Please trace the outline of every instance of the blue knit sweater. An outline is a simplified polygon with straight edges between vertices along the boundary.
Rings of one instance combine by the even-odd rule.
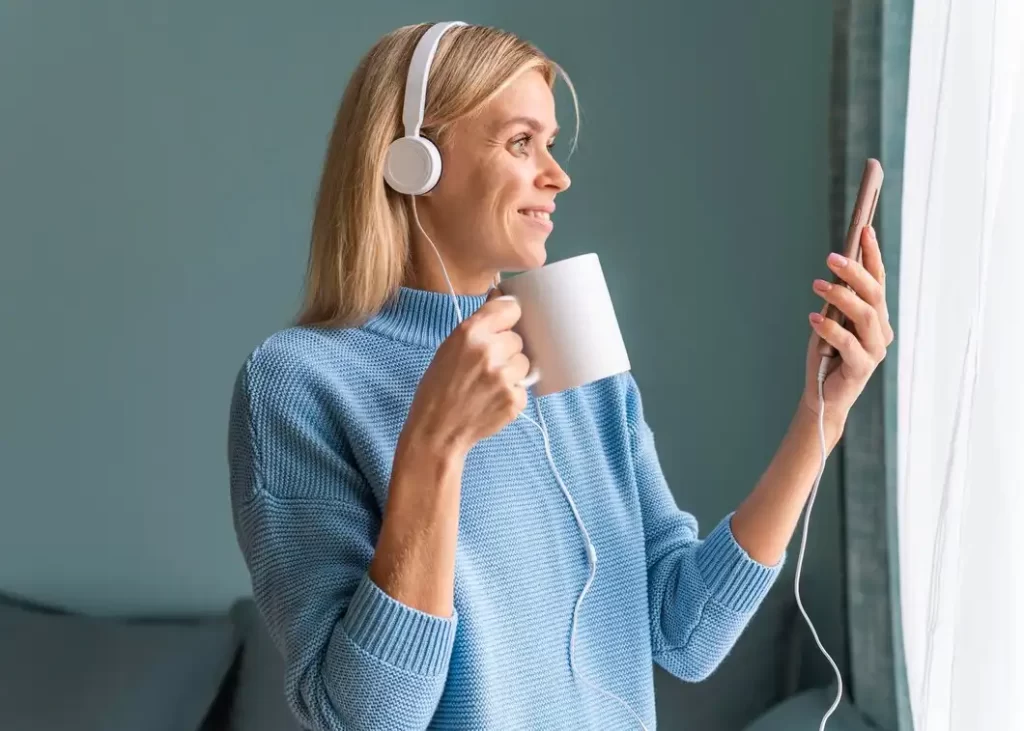
[[[363,327],[346,329],[291,328],[271,336],[249,356],[237,379],[230,419],[229,458],[234,525],[252,579],[254,598],[286,663],[285,696],[301,723],[312,729],[637,729],[628,710],[574,677],[569,664],[570,615],[589,572],[583,539],[547,461],[539,429],[522,417],[470,450],[464,469],[452,617],[433,616],[397,602],[366,576],[385,507],[394,448],[419,381],[439,345],[457,323],[449,295],[404,289]],[[701,540],[694,517],[679,510],[664,479],[636,384],[628,373],[527,403],[528,414],[543,409],[555,462],[581,513],[599,557],[596,578],[580,610],[575,650],[578,667],[593,684],[619,696],[654,729],[653,661],[684,680],[697,681],[709,675],[729,651],[780,571],[752,560],[733,538],[728,516]],[[484,297],[462,296],[459,304],[467,316],[483,304]]]

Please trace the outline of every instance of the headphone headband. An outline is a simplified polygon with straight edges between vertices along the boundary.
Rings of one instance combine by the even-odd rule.
[[[424,116],[427,86],[431,64],[442,36],[452,27],[467,25],[459,20],[434,24],[423,34],[414,51],[410,64],[407,78],[404,101],[403,118],[405,137],[419,137]]]
[[[440,40],[444,33],[452,27],[466,25],[462,21],[440,22],[430,26],[417,43],[412,56],[407,76],[403,109],[404,136],[392,142],[388,149],[384,171],[385,180],[396,192],[412,195],[423,195],[433,188],[440,176],[442,164],[439,151],[433,143],[420,135],[424,116],[429,71]]]

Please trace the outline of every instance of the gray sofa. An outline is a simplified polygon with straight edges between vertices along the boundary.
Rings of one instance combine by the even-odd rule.
[[[283,697],[283,664],[250,600],[240,600],[226,615],[181,619],[111,619],[87,617],[7,596],[0,598],[0,730],[11,731],[299,731]]]

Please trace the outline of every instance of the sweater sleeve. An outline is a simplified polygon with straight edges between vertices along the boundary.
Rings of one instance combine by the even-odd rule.
[[[638,490],[643,524],[648,582],[648,596],[653,654],[656,662],[677,677],[689,681],[701,681],[713,672],[732,648],[777,577],[785,558],[775,566],[765,566],[751,558],[731,534],[731,512],[703,539],[699,539],[697,521],[693,516],[679,509],[662,473],[651,429],[644,419],[641,398],[635,382],[630,376],[627,392],[627,417],[630,434],[631,457]]]
[[[426,729],[444,689],[458,618],[433,616],[404,605],[381,590],[367,575],[381,521],[380,510],[338,431],[337,416],[328,413],[325,399],[316,397],[316,382],[262,359],[251,358],[238,376],[232,401],[228,443],[232,508],[237,539],[251,576],[254,599],[286,664],[284,692],[290,708],[304,727],[317,731]]]

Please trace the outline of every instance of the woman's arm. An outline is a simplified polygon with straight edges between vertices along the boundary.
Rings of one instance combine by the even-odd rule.
[[[263,347],[256,352],[240,374],[232,402],[229,438],[231,500],[238,542],[251,576],[253,597],[285,662],[285,698],[304,728],[326,731],[354,728],[385,731],[397,728],[427,728],[444,689],[457,627],[457,612],[433,614],[401,601],[377,584],[369,570],[384,526],[380,508],[338,425],[337,402],[326,397],[319,383],[307,375],[316,369],[281,347]],[[410,580],[411,574],[387,570],[392,563],[415,572],[422,551],[447,541],[446,520],[432,520],[439,530],[431,530],[428,518],[424,540],[411,542],[413,561],[387,561],[388,555],[403,555],[386,548],[380,553],[379,574],[397,587],[397,593],[432,609],[444,593],[451,605],[450,586],[427,598],[417,588],[437,579],[425,577],[420,585]],[[418,487],[429,493],[426,471],[414,477],[404,466],[396,477],[396,517],[408,515],[409,495]],[[437,493],[452,492],[446,479]],[[436,565],[441,576],[452,569]]]
[[[342,426],[351,395],[337,380],[323,379],[324,370],[343,369],[342,354],[319,352],[320,339],[297,346],[292,340],[270,340],[254,352],[239,375],[232,403],[229,443],[232,506],[238,540],[252,578],[254,598],[286,662],[285,693],[304,727],[325,731],[347,728],[373,729],[426,728],[444,691],[458,620],[454,604],[454,569],[463,463],[472,445],[507,425],[525,404],[525,391],[517,385],[530,369],[519,338],[511,329],[521,313],[514,301],[491,301],[460,325],[440,347],[418,387],[396,447],[385,506],[381,509],[357,462]]]
[[[753,559],[765,565],[773,565],[780,561],[792,537],[821,465],[821,451],[818,425],[814,414],[801,406],[794,417],[778,451],[750,495],[742,503],[731,517],[731,527],[736,540]],[[831,453],[838,439],[837,428],[826,425],[826,455]]]
[[[369,576],[382,590],[400,602],[424,612],[449,618],[453,613],[454,569],[459,517],[461,482],[465,457],[453,449],[434,444],[424,435],[403,433],[396,451],[385,514],[373,559],[369,568]]]
[[[812,334],[808,344],[805,368],[805,388],[795,417],[779,450],[752,493],[737,510],[732,519],[732,528],[738,542],[758,561],[771,563],[777,560],[792,537],[820,466],[821,452],[818,428],[820,403],[817,379],[821,359],[819,349],[822,339],[839,351],[823,384],[824,408],[823,419],[827,455],[831,452],[841,435],[850,410],[886,353],[895,336],[889,322],[885,288],[885,273],[879,245],[873,228],[867,227],[863,232],[861,245],[863,264],[833,253],[826,262],[837,278],[850,286],[842,286],[816,279],[813,290],[828,303],[836,306],[855,329],[851,330],[817,313],[811,315]]]
[[[440,347],[418,387],[397,444],[382,527],[369,575],[386,593],[409,606],[437,616],[450,617],[453,611],[454,575],[462,473],[467,453],[480,440],[497,432],[516,417],[526,404],[526,391],[516,384],[528,373],[529,363],[522,351],[522,339],[510,330],[522,313],[517,303],[493,290],[487,303],[455,329]]]

